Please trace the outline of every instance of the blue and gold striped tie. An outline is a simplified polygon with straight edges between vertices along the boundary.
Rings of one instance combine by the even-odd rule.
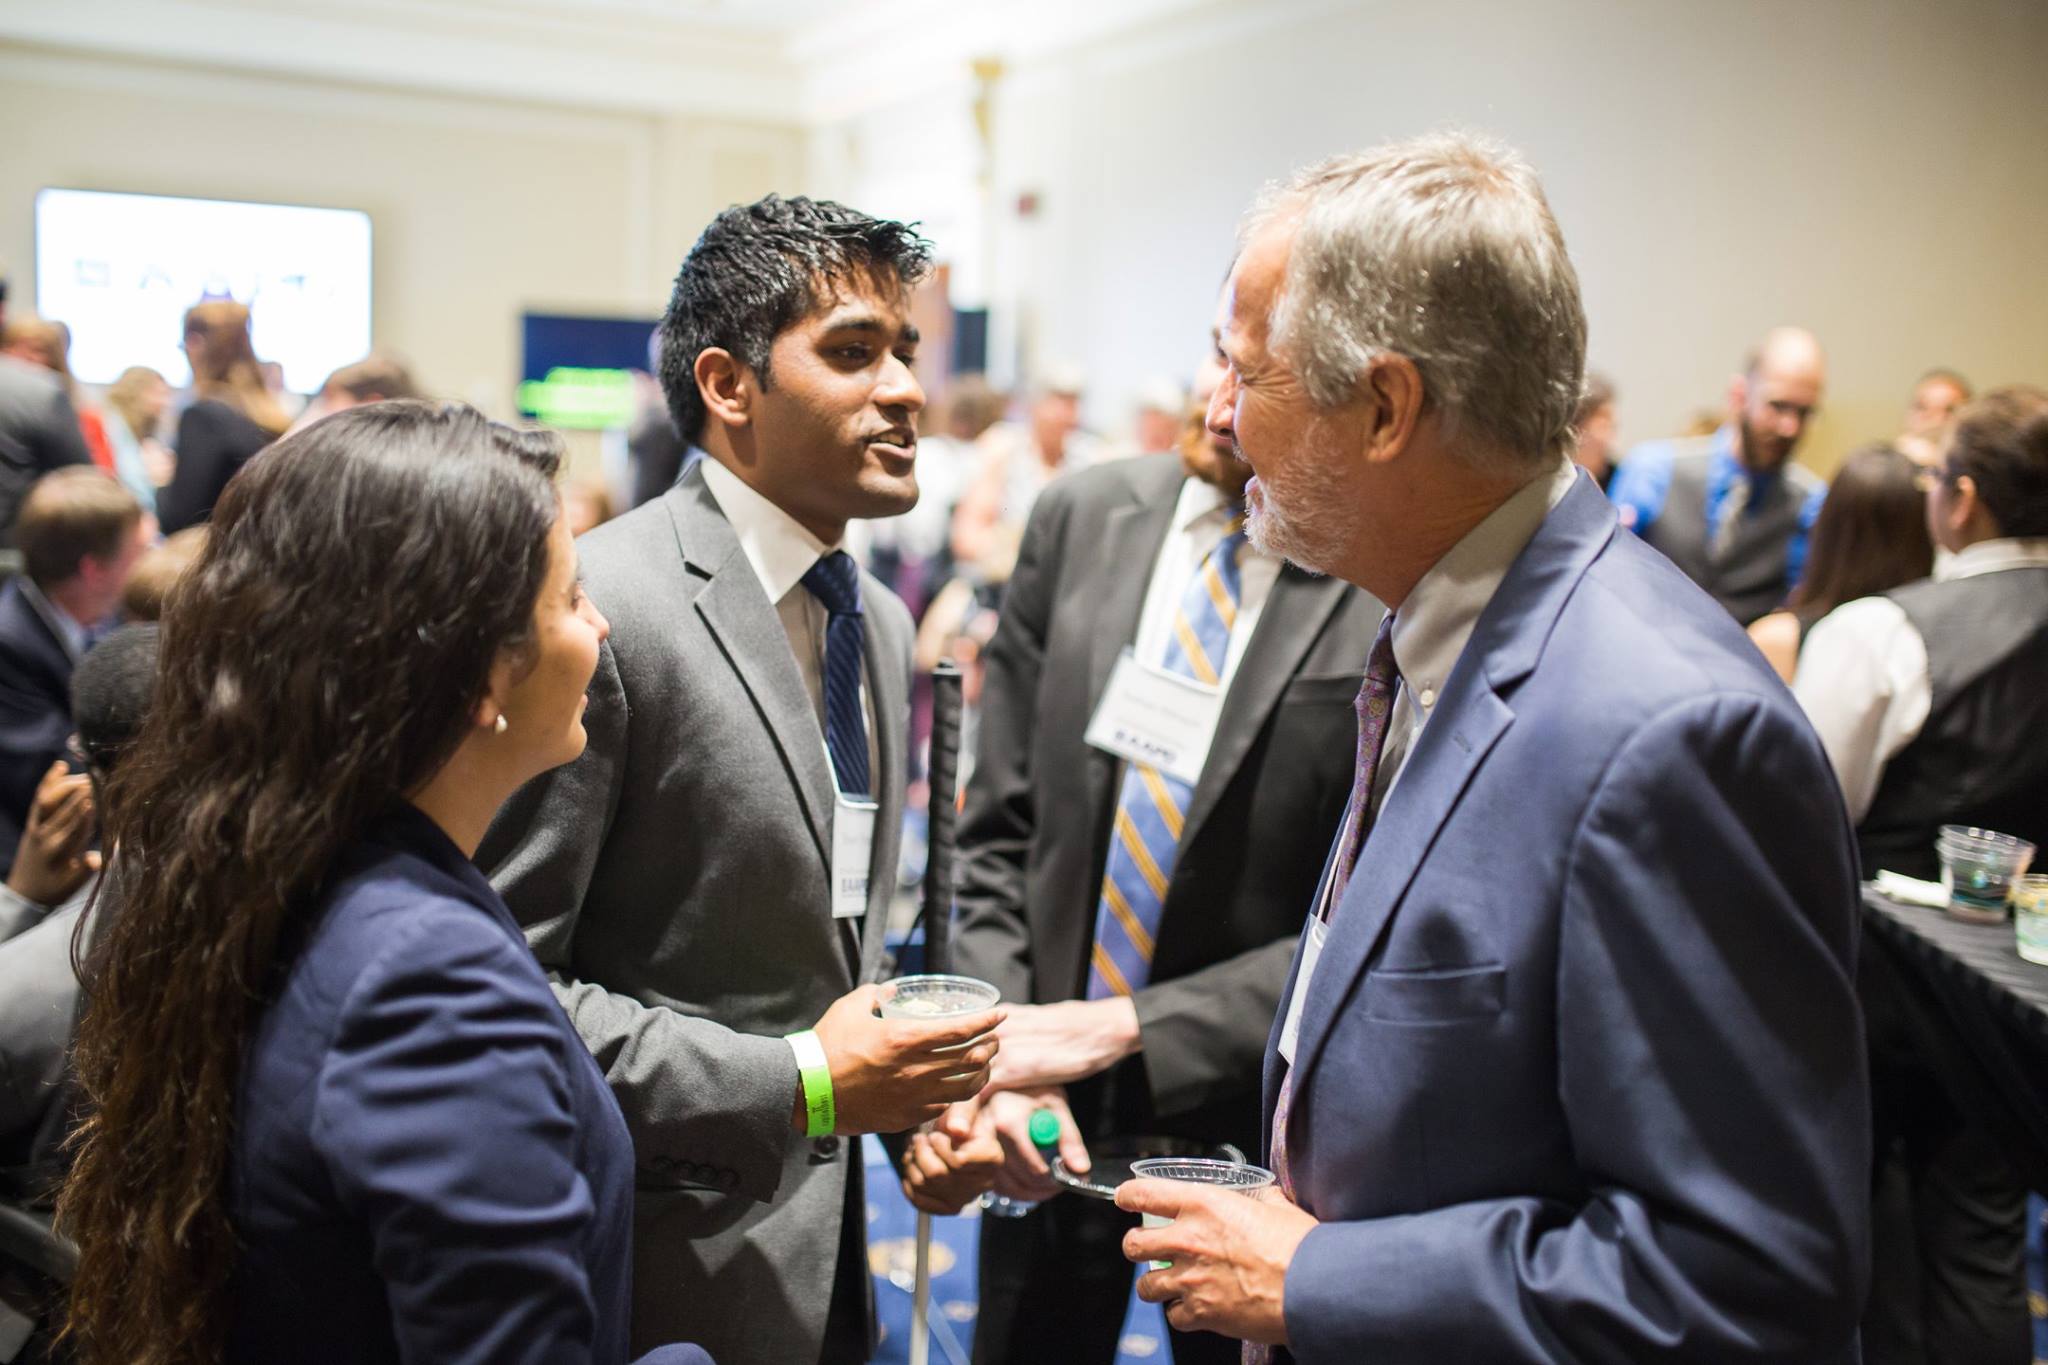
[[[1087,990],[1089,1000],[1131,994],[1149,983],[1157,929],[1193,788],[1146,764],[1128,764],[1119,798],[1096,923]],[[1219,685],[1241,597],[1240,554],[1247,540],[1239,514],[1195,574],[1177,610],[1163,668],[1213,688]]]

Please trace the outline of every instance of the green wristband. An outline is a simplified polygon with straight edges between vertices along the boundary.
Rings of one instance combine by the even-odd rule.
[[[836,1113],[830,1068],[823,1047],[815,1031],[807,1030],[786,1036],[786,1040],[794,1052],[798,1067],[807,1120],[806,1137],[817,1138],[831,1135],[836,1127]]]

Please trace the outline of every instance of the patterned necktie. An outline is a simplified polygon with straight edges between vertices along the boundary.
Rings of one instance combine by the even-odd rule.
[[[1193,787],[1151,766],[1128,763],[1119,798],[1097,916],[1087,987],[1088,1000],[1131,994],[1149,983],[1156,934]],[[1241,598],[1240,554],[1247,539],[1239,513],[1194,575],[1176,613],[1164,660],[1164,669],[1212,687],[1219,686]]]
[[[1370,803],[1375,775],[1384,744],[1398,673],[1395,667],[1391,641],[1393,617],[1391,613],[1383,620],[1371,651],[1361,689],[1355,702],[1359,734],[1352,792],[1339,834],[1338,856],[1332,874],[1329,892],[1316,911],[1327,922],[1345,891],[1370,822]],[[1287,1126],[1291,1112],[1293,1069],[1290,1065],[1276,1103],[1270,1145],[1276,1177],[1290,1200],[1295,1195],[1287,1153]],[[1296,990],[1304,989],[1308,983],[1297,981]]]
[[[860,694],[864,633],[858,567],[846,552],[835,551],[820,558],[802,578],[802,585],[827,608],[828,615],[823,679],[826,721],[826,742],[841,795],[866,796],[870,791],[868,744]]]
[[[1752,475],[1738,469],[1721,499],[1718,520],[1710,544],[1709,553],[1711,561],[1718,564],[1727,558],[1735,543],[1746,508],[1753,494]]]
[[[1389,613],[1382,622],[1369,655],[1362,686],[1354,704],[1359,724],[1353,787],[1343,822],[1329,892],[1316,912],[1327,921],[1334,912],[1346,889],[1371,821],[1371,797],[1399,679],[1392,648],[1393,614]],[[1291,1200],[1296,1198],[1289,1160],[1287,1136],[1292,1107],[1294,1071],[1291,1065],[1282,1080],[1275,1108],[1269,1142],[1272,1165],[1282,1192]],[[1283,1358],[1275,1347],[1245,1342],[1241,1355],[1243,1365],[1272,1365]],[[1308,983],[1297,980],[1295,990],[1305,989]]]

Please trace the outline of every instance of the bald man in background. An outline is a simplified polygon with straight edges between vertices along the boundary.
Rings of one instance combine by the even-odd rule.
[[[1649,442],[1629,453],[1609,488],[1623,524],[1669,558],[1745,626],[1779,606],[1801,576],[1809,534],[1827,490],[1822,479],[1790,461],[1819,406],[1826,381],[1825,357],[1816,338],[1802,327],[1778,327],[1767,333],[1728,387],[1729,420],[1710,436]]]

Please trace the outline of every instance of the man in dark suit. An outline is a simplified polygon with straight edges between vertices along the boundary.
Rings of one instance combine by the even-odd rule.
[[[1279,1195],[1259,1201],[1209,1187],[1133,1180],[1118,1203],[1172,1222],[1125,1236],[1127,1256],[1171,1263],[1138,1283],[1178,1327],[1204,1327],[1254,1343],[1247,1358],[1331,1365],[1418,1362],[1690,1361],[1852,1363],[1868,1255],[1868,1094],[1853,984],[1857,882],[1852,834],[1820,744],[1788,693],[1727,614],[1664,559],[1619,529],[1613,508],[1569,462],[1586,335],[1575,274],[1534,174],[1515,154],[1466,136],[1438,135],[1324,163],[1273,194],[1251,221],[1221,315],[1228,368],[1208,418],[1248,459],[1253,540],[1369,590],[1393,608],[1366,661],[1352,799],[1316,894],[1268,1051],[1264,1112]]]
[[[684,261],[663,326],[663,384],[678,425],[710,456],[661,497],[599,528],[579,542],[586,590],[612,623],[590,694],[585,755],[528,786],[504,810],[479,854],[553,975],[562,1003],[605,1069],[634,1135],[641,1178],[635,1222],[634,1349],[690,1339],[721,1359],[848,1365],[868,1357],[873,1336],[860,1161],[853,1134],[903,1131],[981,1088],[994,1040],[943,1051],[994,1028],[996,1013],[940,1024],[887,1023],[874,1016],[878,973],[904,800],[911,622],[901,604],[838,548],[850,518],[897,514],[915,503],[916,330],[909,321],[909,290],[929,268],[928,246],[906,227],[829,203],[772,197],[715,218]]]
[[[0,875],[11,866],[39,781],[63,753],[71,730],[70,684],[73,667],[117,606],[129,572],[148,544],[141,505],[117,480],[94,467],[58,470],[40,480],[25,499],[16,531],[25,571],[0,587]]]
[[[1052,484],[1036,503],[987,657],[978,757],[966,798],[956,948],[958,969],[999,984],[1006,999],[1034,1003],[1009,1012],[993,1083],[1008,1090],[948,1119],[965,1146],[977,1122],[1002,1142],[1001,1192],[1039,1201],[1057,1193],[1027,1132],[1031,1111],[1049,1107],[1066,1121],[1070,1155],[1088,1138],[1162,1134],[1258,1150],[1258,1069],[1304,905],[1346,797],[1358,671],[1384,608],[1342,580],[1314,577],[1244,544],[1242,496],[1249,469],[1201,427],[1219,368],[1208,364],[1178,453],[1107,462]],[[1044,1202],[1024,1218],[983,1220],[975,1358],[979,1365],[1106,1365],[1115,1358],[1132,1275],[1113,1248],[1135,1219],[1092,1199]],[[1180,672],[1207,689],[1216,728],[1192,782],[1089,743],[1091,720],[1123,703],[1112,677],[1125,650],[1135,663]],[[959,1155],[948,1138],[916,1139],[906,1184],[916,1202],[944,1210],[980,1182],[939,1180],[926,1195],[924,1175]],[[1206,1333],[1174,1341],[1175,1360],[1235,1362],[1236,1345]]]
[[[0,558],[11,558],[21,505],[33,483],[46,472],[66,466],[88,466],[92,462],[73,405],[57,377],[41,367],[8,355],[0,355]],[[8,281],[0,276],[0,324],[4,324]]]

